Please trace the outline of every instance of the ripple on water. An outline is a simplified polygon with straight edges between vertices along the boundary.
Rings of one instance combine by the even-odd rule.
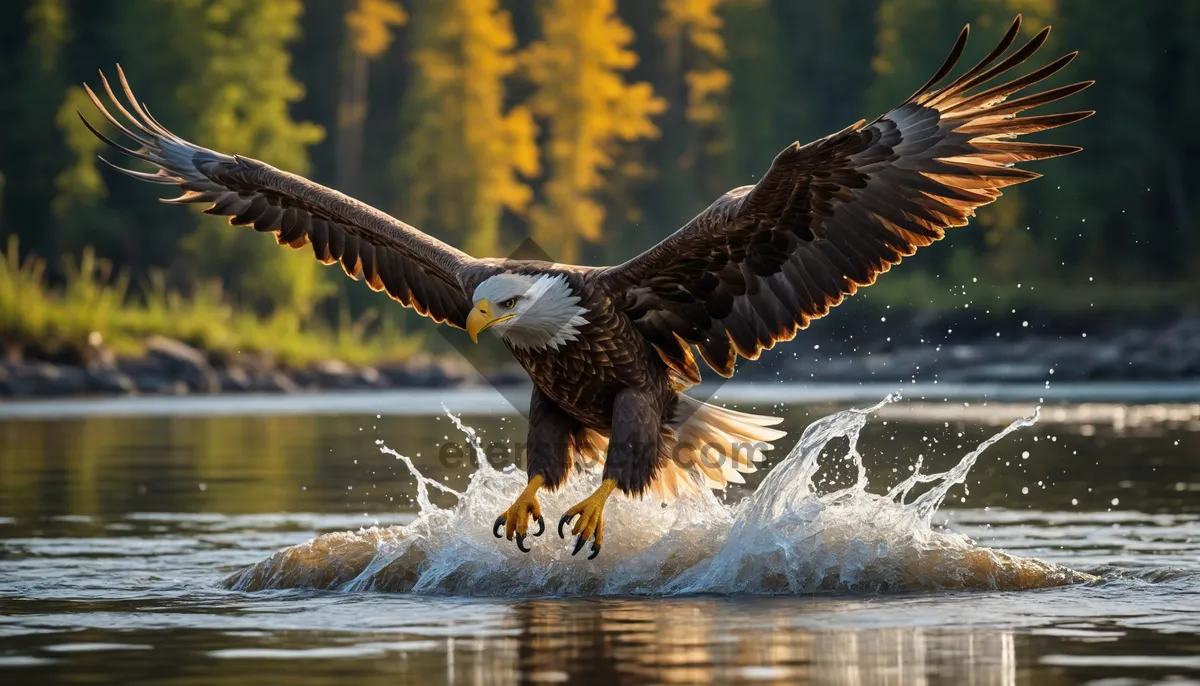
[[[613,499],[606,510],[604,553],[594,561],[569,556],[569,546],[548,534],[532,541],[533,552],[525,554],[491,536],[492,523],[524,487],[525,475],[512,468],[500,472],[489,466],[473,430],[451,416],[479,454],[479,468],[462,494],[423,476],[408,458],[384,447],[380,450],[403,462],[417,480],[420,514],[410,524],[327,534],[283,550],[229,577],[228,588],[246,591],[285,588],[315,588],[348,591],[392,591],[419,594],[503,596],[572,595],[668,595],[702,593],[778,594],[829,591],[867,592],[960,589],[1014,590],[1058,586],[1095,579],[1062,566],[986,548],[963,535],[932,526],[932,518],[951,487],[964,481],[981,452],[1010,433],[1032,425],[1037,417],[1020,418],[964,456],[954,467],[942,473],[922,474],[919,456],[910,477],[883,495],[872,493],[856,443],[869,415],[898,398],[890,397],[874,407],[842,411],[812,423],[789,454],[748,498],[729,506],[710,491],[663,506],[657,501]],[[598,486],[599,474],[578,474],[559,492],[540,496],[546,512],[562,512]],[[823,465],[843,459],[852,461],[859,477],[850,488],[819,494],[814,478]],[[455,507],[439,508],[428,498],[430,487],[458,496]],[[835,458],[825,449],[836,439],[846,439],[846,453]],[[917,487],[925,492],[910,498]]]

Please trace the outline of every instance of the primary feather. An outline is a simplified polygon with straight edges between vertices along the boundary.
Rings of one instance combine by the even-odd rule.
[[[804,146],[794,143],[783,151],[758,183],[728,192],[676,233],[644,253],[598,277],[607,289],[625,294],[623,308],[681,377],[698,378],[699,371],[688,347],[696,345],[706,363],[723,376],[732,376],[737,356],[753,359],[778,342],[792,339],[798,331],[921,247],[942,238],[946,229],[965,225],[978,207],[996,200],[1004,187],[1039,177],[1012,164],[1074,153],[1079,147],[1018,141],[1015,136],[1055,128],[1090,116],[1091,111],[1018,118],[1020,112],[1064,98],[1092,85],[1083,81],[1010,101],[1006,98],[1058,72],[1074,58],[1074,52],[1016,79],[972,93],[1030,58],[1047,39],[1048,26],[1003,60],[1021,28],[1019,15],[997,46],[986,58],[938,91],[933,86],[949,75],[964,49],[969,31],[964,29],[947,59],[931,80],[898,107],[868,124],[864,121]]]

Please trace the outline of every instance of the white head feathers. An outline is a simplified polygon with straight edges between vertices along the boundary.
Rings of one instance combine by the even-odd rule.
[[[477,286],[473,296],[473,304],[488,300],[496,316],[510,313],[516,315],[491,327],[503,340],[516,347],[534,350],[549,348],[556,350],[566,342],[576,340],[580,328],[587,323],[587,309],[579,305],[580,297],[572,292],[564,275],[546,274],[538,276],[508,273],[502,273],[489,278]]]

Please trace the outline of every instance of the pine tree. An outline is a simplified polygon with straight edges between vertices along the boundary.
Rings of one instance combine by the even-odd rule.
[[[875,79],[870,62],[876,40],[876,11],[880,0],[844,0],[832,3],[738,0],[725,8],[728,50],[727,66],[733,76],[726,109],[732,143],[730,174],[725,188],[756,182],[778,152],[791,141],[807,142],[840,129],[861,118],[875,116],[866,103],[865,94]]]
[[[1189,31],[1198,27],[1192,3],[1146,3],[1123,8],[1119,46],[1112,42],[1113,15],[1095,12],[1094,4],[1062,0],[1061,42],[1081,51],[1071,69],[1097,81],[1070,109],[1095,108],[1098,115],[1068,130],[1085,150],[1050,168],[1065,180],[1060,189],[1035,188],[1048,221],[1040,222],[1039,231],[1053,234],[1054,242],[1049,247],[1073,262],[1088,264],[1090,276],[1096,264],[1109,264],[1109,279],[1141,279],[1195,269],[1189,244],[1195,233],[1189,226],[1191,195],[1186,184],[1197,179],[1180,160],[1188,160],[1200,141],[1192,130],[1193,111],[1184,105],[1189,92],[1195,97],[1194,77],[1189,70],[1200,54]]]
[[[665,230],[671,228],[728,189],[732,175],[726,173],[728,155],[731,149],[726,107],[732,76],[725,67],[726,51],[722,10],[730,0],[662,0],[661,15],[653,28],[663,47],[662,55],[654,54],[662,68],[655,76],[656,89],[669,104],[661,119],[663,133],[661,141],[650,146],[650,152],[662,165],[643,195],[650,223]]]
[[[542,200],[529,212],[533,238],[554,260],[578,261],[581,241],[598,242],[603,238],[606,210],[597,197],[623,145],[660,135],[652,118],[665,110],[666,104],[647,82],[628,83],[622,75],[634,67],[639,56],[628,48],[634,35],[616,14],[615,0],[544,0],[538,8],[543,37],[529,47],[523,59],[536,90],[531,102],[534,113],[546,122],[547,134],[545,153],[548,176],[542,188]]]
[[[729,88],[731,77],[728,71],[720,66],[726,55],[725,41],[722,33],[723,21],[719,11],[725,0],[663,0],[663,18],[659,26],[659,35],[667,43],[671,62],[680,65],[687,91],[685,114],[686,120],[697,127],[710,127],[720,123],[722,116],[722,101]]]
[[[298,37],[301,0],[265,0],[249,3],[238,0],[139,0],[118,3],[113,35],[138,39],[119,41],[128,71],[142,97],[152,103],[157,118],[203,146],[254,157],[300,175],[308,171],[306,148],[322,138],[323,130],[314,124],[292,120],[288,107],[304,95],[301,86],[291,75],[288,45]],[[235,292],[260,298],[273,308],[305,317],[321,294],[329,288],[312,256],[281,249],[265,236],[228,227],[222,221],[205,217],[182,245],[201,275],[225,277]],[[170,222],[177,226],[184,221],[176,210]]]
[[[0,146],[10,166],[4,189],[8,202],[1,203],[7,214],[6,224],[20,235],[22,247],[48,255],[59,247],[54,226],[55,218],[48,208],[55,193],[55,177],[64,164],[69,163],[70,153],[65,150],[55,123],[55,113],[60,108],[66,87],[64,75],[64,53],[72,33],[70,9],[67,0],[29,0],[24,6],[5,7],[6,20],[0,22],[0,36],[11,40],[7,45],[20,48],[10,53],[11,60],[3,70],[6,97],[0,98],[0,119],[6,123],[0,132]]]
[[[904,100],[938,68],[963,25],[971,24],[971,39],[955,73],[961,73],[991,50],[1018,13],[1023,14],[1022,35],[1027,40],[1056,18],[1057,0],[884,0],[879,4],[877,50],[872,62],[876,79],[868,94],[870,117],[886,112]],[[1037,274],[1052,265],[1052,250],[1038,249],[1035,243],[1048,237],[1049,231],[1040,228],[1041,240],[1023,229],[1029,225],[1027,196],[1041,191],[1033,184],[1027,187],[1005,189],[1004,195],[995,203],[981,210],[970,231],[958,232],[954,241],[931,250],[922,263],[932,269],[953,271],[952,280],[963,279],[984,269],[1007,281]],[[1039,64],[1048,61],[1050,52],[1058,56],[1057,48],[1050,44],[1034,60]],[[975,253],[987,253],[987,260],[975,260]],[[1078,135],[1078,127],[1072,127],[1063,133]],[[1031,70],[1027,65],[1016,74]]]
[[[362,167],[368,100],[368,63],[382,57],[392,42],[394,29],[405,24],[408,18],[402,7],[392,0],[355,0],[345,17],[348,37],[339,87],[339,102],[335,140],[335,184],[342,192],[353,194],[358,190],[357,180]]]

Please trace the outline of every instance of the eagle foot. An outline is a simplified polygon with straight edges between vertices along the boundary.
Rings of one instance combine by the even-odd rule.
[[[529,479],[528,485],[517,499],[507,510],[496,519],[493,528],[493,535],[497,538],[501,538],[501,527],[505,528],[503,537],[509,540],[515,540],[519,550],[527,553],[531,550],[525,546],[528,523],[531,518],[539,525],[539,529],[531,535],[540,536],[545,530],[545,524],[536,492],[544,483],[544,478],[538,474]]]
[[[594,559],[600,552],[603,539],[603,509],[608,498],[617,485],[615,480],[606,479],[593,494],[568,510],[560,519],[558,526],[559,538],[565,538],[564,527],[573,519],[578,516],[571,531],[577,538],[571,554],[574,556],[580,552],[588,540],[593,541],[588,559]]]

